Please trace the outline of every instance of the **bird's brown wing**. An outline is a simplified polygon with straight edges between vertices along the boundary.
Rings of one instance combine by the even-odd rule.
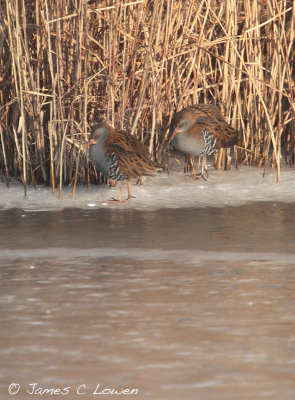
[[[153,161],[141,154],[142,153],[127,150],[119,145],[117,144],[111,144],[109,147],[109,151],[116,154],[116,158],[118,162],[121,173],[128,178],[139,177],[145,175],[153,175],[157,173],[158,169]]]
[[[124,131],[114,131],[110,136],[105,143],[105,149],[108,154],[115,153],[121,173],[128,178],[137,177],[145,175],[152,175],[156,174],[160,167],[159,165],[151,160],[147,149],[138,139]]]
[[[225,120],[223,115],[221,111],[218,106],[211,104],[200,104],[196,105],[191,105],[183,109],[182,111],[187,111],[191,113],[195,119],[196,120],[202,118],[200,119],[221,120]]]
[[[230,126],[226,121],[219,107],[211,104],[206,105],[204,104],[200,104],[198,105],[193,105],[186,108],[186,110],[191,111],[194,115],[195,121],[194,128],[197,129],[205,128],[209,133],[213,134],[217,138],[216,142],[215,149],[231,147],[238,143],[238,135],[235,129]]]
[[[142,154],[149,158],[149,152],[147,147],[138,139],[134,136],[125,131],[121,130],[116,130],[115,132],[114,139],[114,143],[119,144],[120,144],[127,150],[132,151],[130,152],[137,151]]]
[[[204,123],[203,119],[200,119],[195,122],[194,128],[200,130],[198,129],[204,128],[210,133],[214,135],[216,139],[216,143],[215,148],[217,149],[222,148],[226,148],[231,147],[238,144],[238,134],[235,129],[230,126],[226,121],[222,120],[208,120]]]

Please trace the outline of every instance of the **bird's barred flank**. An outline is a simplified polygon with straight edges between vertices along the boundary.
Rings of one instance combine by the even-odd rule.
[[[121,172],[119,166],[118,160],[115,153],[112,153],[110,157],[110,161],[109,176],[110,179],[120,181],[127,180],[127,179]]]
[[[213,134],[210,134],[210,132],[208,132],[206,128],[202,128],[201,132],[202,132],[205,144],[205,146],[203,152],[199,155],[201,156],[205,156],[210,155],[215,151],[215,147],[217,139]]]

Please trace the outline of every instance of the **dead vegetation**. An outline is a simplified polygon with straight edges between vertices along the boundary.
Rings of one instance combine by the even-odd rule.
[[[275,166],[279,178],[282,149],[287,163],[294,164],[295,152],[294,114],[295,110],[294,59],[294,31],[295,9],[292,1],[272,0],[241,0],[237,1],[199,0],[36,0],[32,2],[25,0],[9,0],[1,2],[0,19],[0,170],[7,180],[13,176],[20,177],[26,190],[27,184],[44,182],[61,191],[62,185],[89,182],[92,175],[82,146],[88,138],[89,127],[97,120],[105,120],[116,128],[125,129],[140,138],[148,147],[152,156],[162,160],[167,128],[174,112],[187,105],[201,102],[218,104],[222,109],[228,122],[243,134],[244,150],[240,150],[241,163],[263,165],[270,163]]]

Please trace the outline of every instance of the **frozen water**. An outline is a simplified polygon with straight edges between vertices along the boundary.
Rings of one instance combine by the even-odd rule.
[[[72,188],[64,187],[61,199],[46,186],[29,187],[26,198],[19,182],[13,180],[10,187],[0,183],[0,316],[1,320],[0,363],[0,400],[8,398],[10,385],[20,384],[18,398],[31,399],[27,391],[33,382],[44,388],[70,387],[70,398],[77,398],[77,390],[82,384],[90,399],[98,383],[103,388],[139,388],[139,399],[229,400],[239,398],[243,400],[278,399],[291,400],[295,398],[294,362],[295,246],[295,168],[283,167],[278,185],[275,171],[268,169],[264,178],[262,169],[246,166],[226,171],[210,168],[208,181],[194,179],[182,172],[183,160],[175,169],[175,163],[170,174],[163,173],[156,177],[147,177],[143,186],[132,185],[133,200],[125,204],[110,204],[105,201],[119,195],[119,185],[112,189],[107,185],[78,186],[74,199],[71,195]]]
[[[113,197],[118,198],[120,183],[114,189],[105,184],[93,185],[89,188],[85,186],[77,186],[75,197],[72,197],[72,188],[63,186],[61,199],[58,195],[58,187],[54,195],[51,188],[40,186],[36,189],[31,185],[28,189],[27,195],[25,198],[22,184],[13,180],[8,189],[4,183],[0,183],[0,208],[18,208],[29,211],[58,210],[71,207],[84,209],[95,208],[116,208],[120,207],[144,210],[164,208],[195,207],[215,206],[220,207],[227,205],[241,205],[251,202],[269,201],[276,202],[295,202],[295,169],[282,164],[279,184],[276,180],[276,171],[268,167],[263,178],[263,168],[243,166],[237,169],[232,167],[231,171],[217,170],[209,163],[209,177],[207,181],[202,179],[194,180],[191,173],[182,173],[183,159],[178,164],[174,163],[170,173],[162,173],[155,177],[146,177],[143,186],[132,185],[132,193],[135,198],[125,205],[105,202]]]
[[[115,257],[121,260],[131,260],[139,262],[143,262],[147,261],[154,262],[165,262],[163,261],[172,262],[177,260],[181,263],[190,263],[196,265],[201,264],[207,261],[213,261],[229,263],[229,259],[232,262],[246,262],[252,265],[263,263],[263,265],[269,265],[277,263],[285,266],[290,265],[294,266],[294,254],[284,254],[272,252],[265,253],[261,252],[252,253],[248,252],[207,251],[187,249],[183,250],[144,249],[140,248],[108,248],[104,247],[100,248],[86,248],[82,249],[66,248],[49,248],[43,249],[1,249],[0,260],[9,260],[28,259],[32,260],[37,259],[49,259],[53,258],[59,260],[64,260],[84,257],[90,260],[106,259]],[[28,269],[35,269],[35,266],[29,266]],[[33,301],[36,299],[28,299],[28,301]]]

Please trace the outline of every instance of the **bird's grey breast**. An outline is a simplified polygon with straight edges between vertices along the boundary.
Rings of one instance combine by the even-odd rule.
[[[105,152],[101,144],[95,144],[90,147],[89,153],[89,157],[90,159],[96,167],[102,173],[104,177],[108,179],[109,178],[110,164],[110,158]]]

